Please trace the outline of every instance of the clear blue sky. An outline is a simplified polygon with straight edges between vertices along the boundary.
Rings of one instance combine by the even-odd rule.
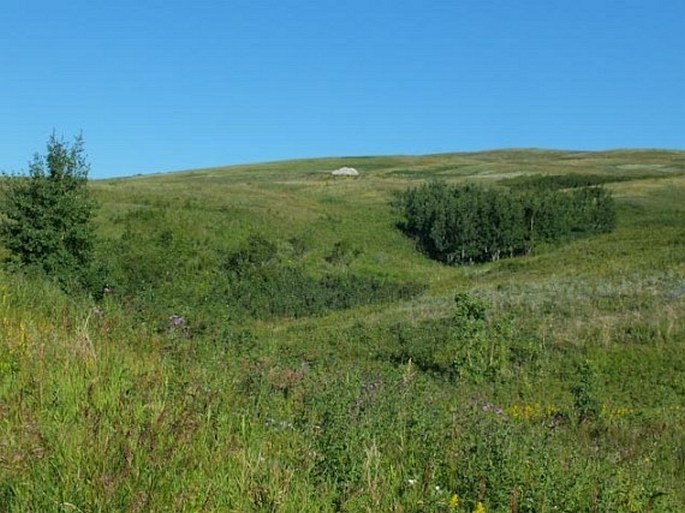
[[[82,130],[95,178],[301,157],[425,153],[515,147],[582,149],[645,147],[685,149],[685,2],[681,0],[405,0],[227,1],[123,0],[104,2],[89,0],[3,0],[0,9],[0,171],[24,170],[34,151],[42,152],[52,130],[69,139]]]

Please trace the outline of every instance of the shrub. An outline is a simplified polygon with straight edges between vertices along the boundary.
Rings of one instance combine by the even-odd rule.
[[[353,307],[359,305],[386,302],[410,298],[425,290],[425,285],[394,280],[378,274],[363,274],[352,271],[345,261],[338,265],[330,265],[319,262],[324,269],[318,273],[308,267],[300,250],[257,234],[247,237],[238,247],[225,254],[221,248],[203,246],[189,234],[173,223],[168,212],[163,209],[148,209],[129,213],[123,220],[123,234],[102,244],[102,261],[110,271],[110,290],[142,318],[157,318],[163,327],[171,314],[185,315],[196,334],[200,324],[218,327],[227,320],[266,319],[281,317],[304,317]]]
[[[75,279],[82,281],[86,278],[91,261],[95,237],[92,222],[94,203],[87,188],[87,176],[90,168],[85,156],[83,139],[79,136],[72,145],[56,138],[53,133],[48,142],[46,156],[36,155],[30,165],[28,176],[17,175],[8,177],[3,194],[2,210],[5,218],[0,221],[0,236],[15,261],[22,265],[38,267],[64,284]]]
[[[486,381],[497,381],[507,375],[510,364],[510,347],[513,342],[511,322],[505,320],[497,322],[487,319],[488,303],[469,293],[460,293],[455,295],[455,307],[452,315],[446,318],[423,321],[417,325],[406,323],[399,323],[390,328],[389,339],[385,345],[379,348],[378,358],[402,365],[410,361],[421,370],[455,381],[463,381],[475,383]]]
[[[275,262],[278,247],[275,244],[258,234],[254,234],[249,237],[244,245],[238,250],[230,255],[226,260],[223,267],[228,271],[238,275],[242,275],[259,268]]]

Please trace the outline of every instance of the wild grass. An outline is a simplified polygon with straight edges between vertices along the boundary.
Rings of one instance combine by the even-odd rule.
[[[437,156],[330,159],[266,164],[97,182],[91,184],[98,199],[99,256],[115,279],[101,301],[67,295],[42,277],[0,269],[0,512],[172,511],[434,511],[489,512],[679,512],[685,508],[685,214],[685,153],[632,151],[597,153],[501,151]],[[618,203],[617,231],[557,246],[538,247],[533,255],[479,265],[449,268],[425,258],[396,228],[390,200],[394,192],[435,177],[456,183],[478,181],[492,184],[511,175],[536,174],[640,175],[608,184]],[[215,293],[229,259],[255,233],[274,243],[280,266],[294,266],[312,281],[330,275],[424,285],[418,294],[296,316],[236,315],[230,301]],[[328,173],[344,164],[360,169],[360,178],[335,179]]]

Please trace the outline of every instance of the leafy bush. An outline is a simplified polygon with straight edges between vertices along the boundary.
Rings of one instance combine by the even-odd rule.
[[[577,381],[572,387],[571,391],[574,397],[574,404],[579,422],[598,419],[600,415],[601,407],[600,402],[597,397],[597,390],[598,386],[596,374],[589,362],[585,361],[578,364],[577,377]]]
[[[468,293],[455,294],[455,307],[451,316],[443,319],[425,321],[416,326],[405,323],[396,324],[391,329],[388,344],[380,349],[379,357],[397,364],[405,364],[410,361],[420,369],[456,381],[480,382],[487,379],[493,381],[501,379],[508,373],[512,356],[510,351],[513,340],[511,333],[512,327],[508,321],[494,322],[486,318],[488,306],[486,302]]]
[[[430,257],[448,264],[461,264],[482,262],[529,253],[537,241],[551,242],[570,237],[610,231],[616,226],[613,201],[609,192],[600,187],[584,188],[567,192],[539,189],[524,191],[482,187],[474,185],[450,186],[443,182],[433,182],[407,191],[398,197],[396,204],[402,217],[400,228],[416,240],[418,244]]]
[[[230,255],[226,260],[224,266],[227,271],[240,275],[244,275],[261,267],[265,266],[274,261],[277,255],[277,246],[272,242],[257,234],[253,234],[247,240],[243,247]]]
[[[87,188],[87,176],[90,168],[85,156],[83,139],[79,136],[72,145],[56,138],[54,133],[47,142],[47,156],[35,155],[30,165],[28,176],[12,176],[7,179],[3,195],[2,210],[5,218],[0,220],[0,237],[15,260],[22,265],[37,267],[63,283],[87,279],[95,238],[92,222],[94,203]]]

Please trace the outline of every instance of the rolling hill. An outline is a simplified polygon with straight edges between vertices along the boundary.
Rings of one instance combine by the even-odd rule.
[[[587,151],[502,150],[441,155],[331,158],[224,167],[91,182],[99,206],[97,259],[108,285],[104,294],[66,294],[45,278],[7,268],[0,272],[0,511],[595,511],[683,511],[685,496],[685,152],[654,150]],[[537,247],[532,255],[453,268],[430,260],[397,227],[394,194],[430,180],[504,187],[525,175],[600,175],[617,202],[618,227],[612,233]],[[330,172],[345,165],[359,169],[359,177],[333,177]]]

